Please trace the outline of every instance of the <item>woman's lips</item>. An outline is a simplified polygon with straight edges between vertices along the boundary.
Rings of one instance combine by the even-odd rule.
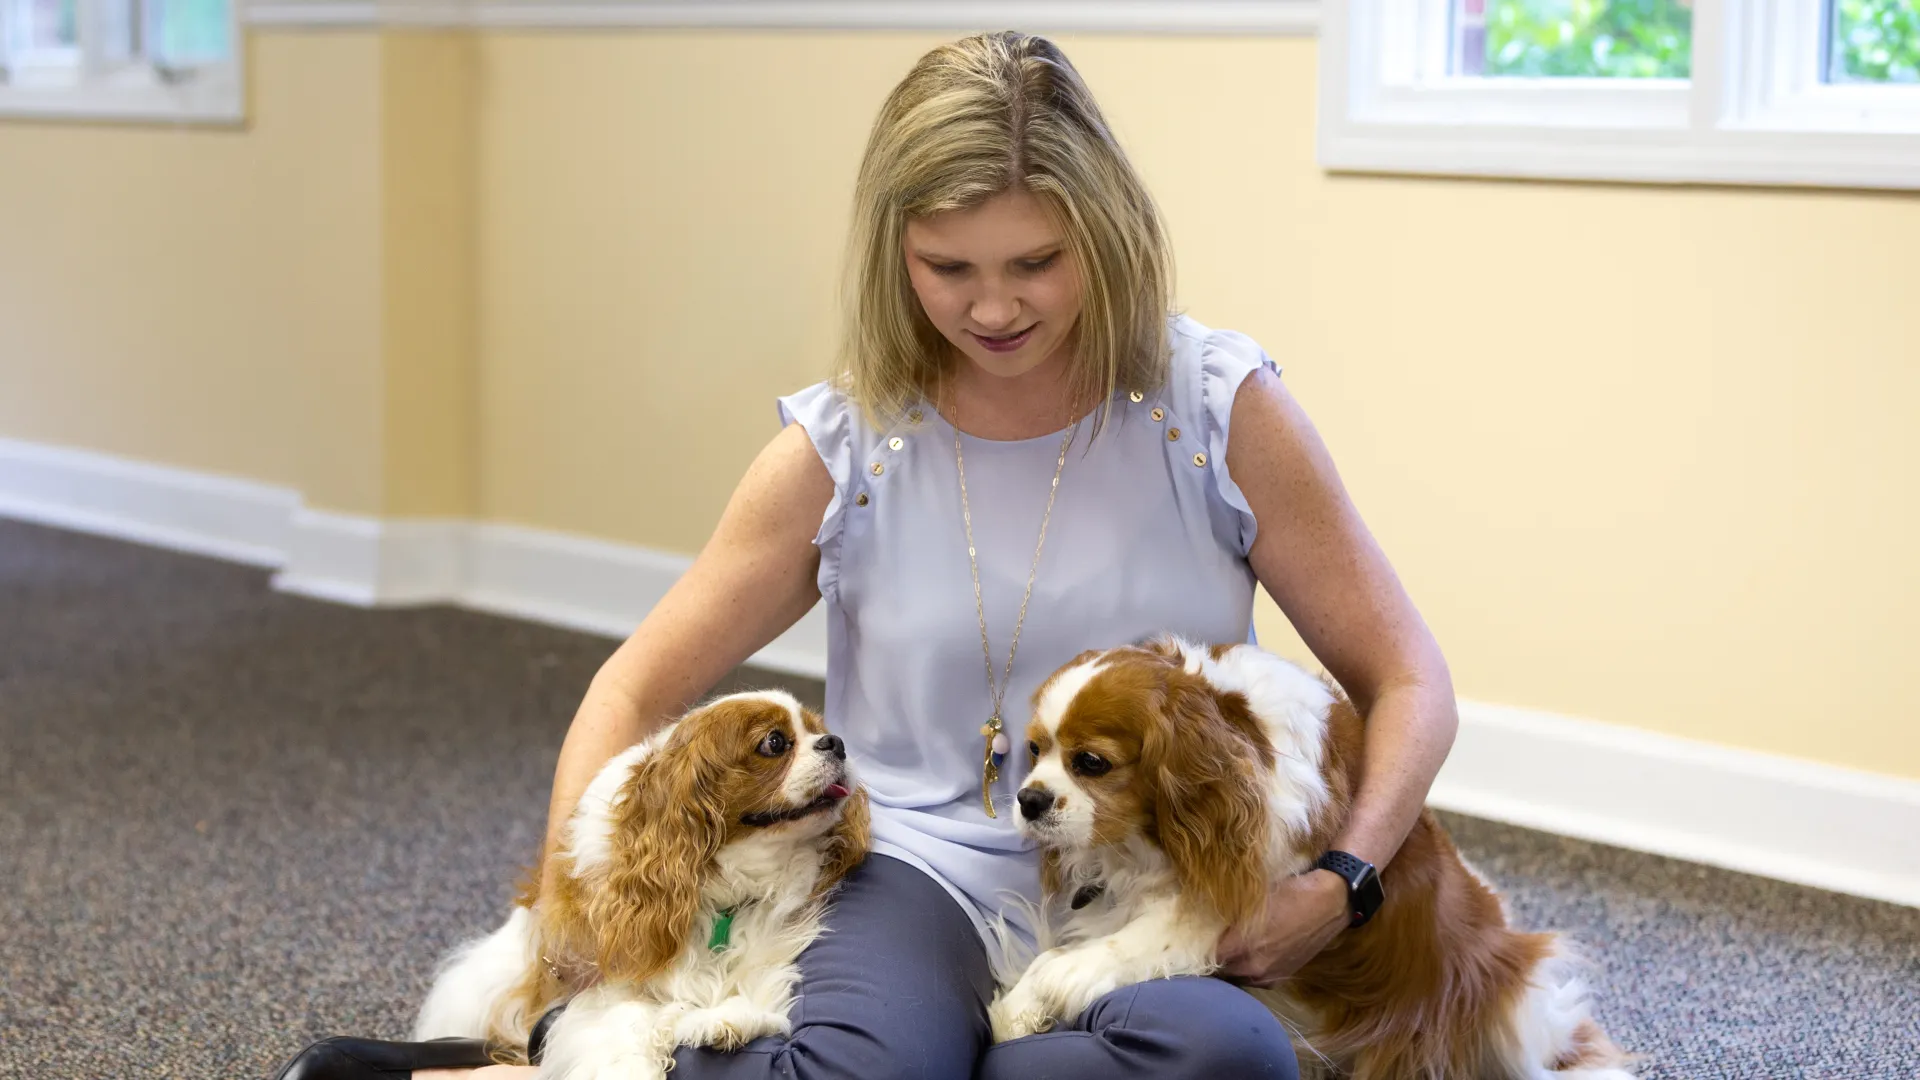
[[[1036,323],[1015,335],[995,338],[971,332],[982,347],[994,352],[1004,353],[1014,351],[1026,344],[1037,324]]]

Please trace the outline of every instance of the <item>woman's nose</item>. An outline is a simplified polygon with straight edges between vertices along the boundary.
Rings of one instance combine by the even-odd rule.
[[[1019,316],[1019,302],[1010,296],[991,294],[973,303],[971,317],[977,325],[990,334],[1002,331],[1013,331],[1020,328],[1015,325]]]

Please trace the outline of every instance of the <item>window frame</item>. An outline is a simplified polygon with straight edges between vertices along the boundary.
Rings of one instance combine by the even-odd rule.
[[[1320,162],[1331,170],[1668,183],[1714,183],[1920,189],[1920,85],[1824,83],[1826,0],[1695,0],[1691,80],[1462,78],[1448,73],[1450,0],[1353,0],[1323,4],[1318,139]]]
[[[0,85],[0,118],[232,125],[244,122],[242,0],[229,0],[228,16],[232,55],[222,62],[176,68],[156,61],[144,47],[132,58],[112,59],[105,48],[105,4],[126,3],[141,43],[149,39],[152,23],[147,0],[76,0],[77,45],[71,48],[11,52],[5,47],[18,13],[31,0],[0,0]],[[9,59],[27,56],[26,65]]]

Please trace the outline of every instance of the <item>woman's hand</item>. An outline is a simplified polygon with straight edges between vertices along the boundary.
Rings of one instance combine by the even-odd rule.
[[[1350,921],[1347,882],[1328,870],[1314,870],[1280,881],[1271,891],[1263,924],[1230,927],[1220,941],[1221,974],[1256,986],[1269,987],[1288,977],[1319,954]]]

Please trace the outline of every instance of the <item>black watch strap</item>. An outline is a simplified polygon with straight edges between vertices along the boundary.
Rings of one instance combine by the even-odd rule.
[[[1371,865],[1355,856],[1345,852],[1336,850],[1326,852],[1315,864],[1317,868],[1330,870],[1349,882],[1350,888],[1365,870],[1371,869]]]
[[[1351,928],[1363,925],[1376,913],[1384,898],[1383,890],[1376,867],[1349,853],[1335,850],[1326,852],[1315,863],[1315,868],[1329,870],[1344,879],[1348,886],[1348,904]]]

